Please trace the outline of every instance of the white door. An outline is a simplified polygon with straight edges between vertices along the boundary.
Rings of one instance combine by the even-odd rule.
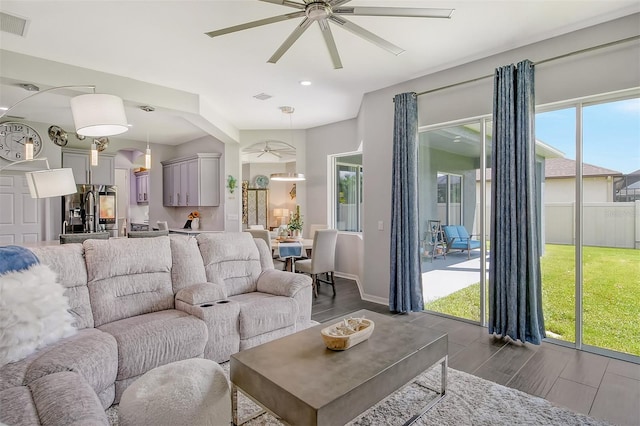
[[[0,245],[32,243],[43,240],[43,222],[42,218],[43,206],[43,200],[31,198],[27,183],[23,173],[14,174],[3,172],[0,176]]]

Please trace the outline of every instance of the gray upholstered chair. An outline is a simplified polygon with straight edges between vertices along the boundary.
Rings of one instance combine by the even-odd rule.
[[[269,231],[265,229],[247,229],[245,232],[252,234],[253,238],[256,239],[262,239],[266,242],[267,246],[271,251],[273,257],[273,249],[271,236],[270,231]]]
[[[128,234],[127,234],[129,238],[144,238],[164,236],[170,235],[168,230],[153,230],[151,231],[129,231]]]
[[[96,232],[94,233],[83,233],[63,234],[59,234],[60,244],[75,243],[81,243],[88,239],[108,239],[110,234],[107,232]]]
[[[313,280],[313,285],[314,293],[316,297],[319,284],[323,282],[332,286],[334,297],[336,294],[334,277],[335,261],[335,250],[338,230],[333,229],[321,229],[316,231],[312,249],[312,258],[301,260],[295,262],[295,271],[310,274]],[[326,274],[328,279],[324,280],[319,278],[320,274]]]
[[[328,229],[328,225],[324,224],[311,224],[310,226],[310,230],[308,238],[313,239],[314,239],[315,235],[315,231],[316,231],[320,229]]]

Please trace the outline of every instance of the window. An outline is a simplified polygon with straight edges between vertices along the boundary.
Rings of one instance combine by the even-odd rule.
[[[333,219],[334,227],[340,231],[362,232],[362,193],[363,177],[362,154],[358,153],[335,156],[333,159],[334,181],[333,209]]]

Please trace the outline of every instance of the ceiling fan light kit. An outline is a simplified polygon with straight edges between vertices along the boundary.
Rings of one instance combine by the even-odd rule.
[[[335,69],[342,69],[342,64],[329,23],[330,22],[396,55],[401,54],[404,50],[350,21],[343,16],[368,16],[391,17],[428,18],[451,18],[455,9],[433,8],[370,7],[341,7],[351,0],[315,0],[302,3],[286,0],[260,0],[265,2],[293,8],[300,11],[263,19],[205,33],[212,38],[222,35],[283,21],[300,17],[304,18],[301,22],[268,60],[267,62],[275,64],[291,47],[297,40],[314,22],[318,23]]]
[[[304,181],[305,177],[303,173],[275,173],[270,175],[270,179],[273,181],[282,181],[291,182]]]

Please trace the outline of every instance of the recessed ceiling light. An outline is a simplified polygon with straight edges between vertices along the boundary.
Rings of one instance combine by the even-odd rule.
[[[312,84],[311,81],[307,80],[303,80],[299,82],[301,84],[299,85],[306,86],[310,86]]]

